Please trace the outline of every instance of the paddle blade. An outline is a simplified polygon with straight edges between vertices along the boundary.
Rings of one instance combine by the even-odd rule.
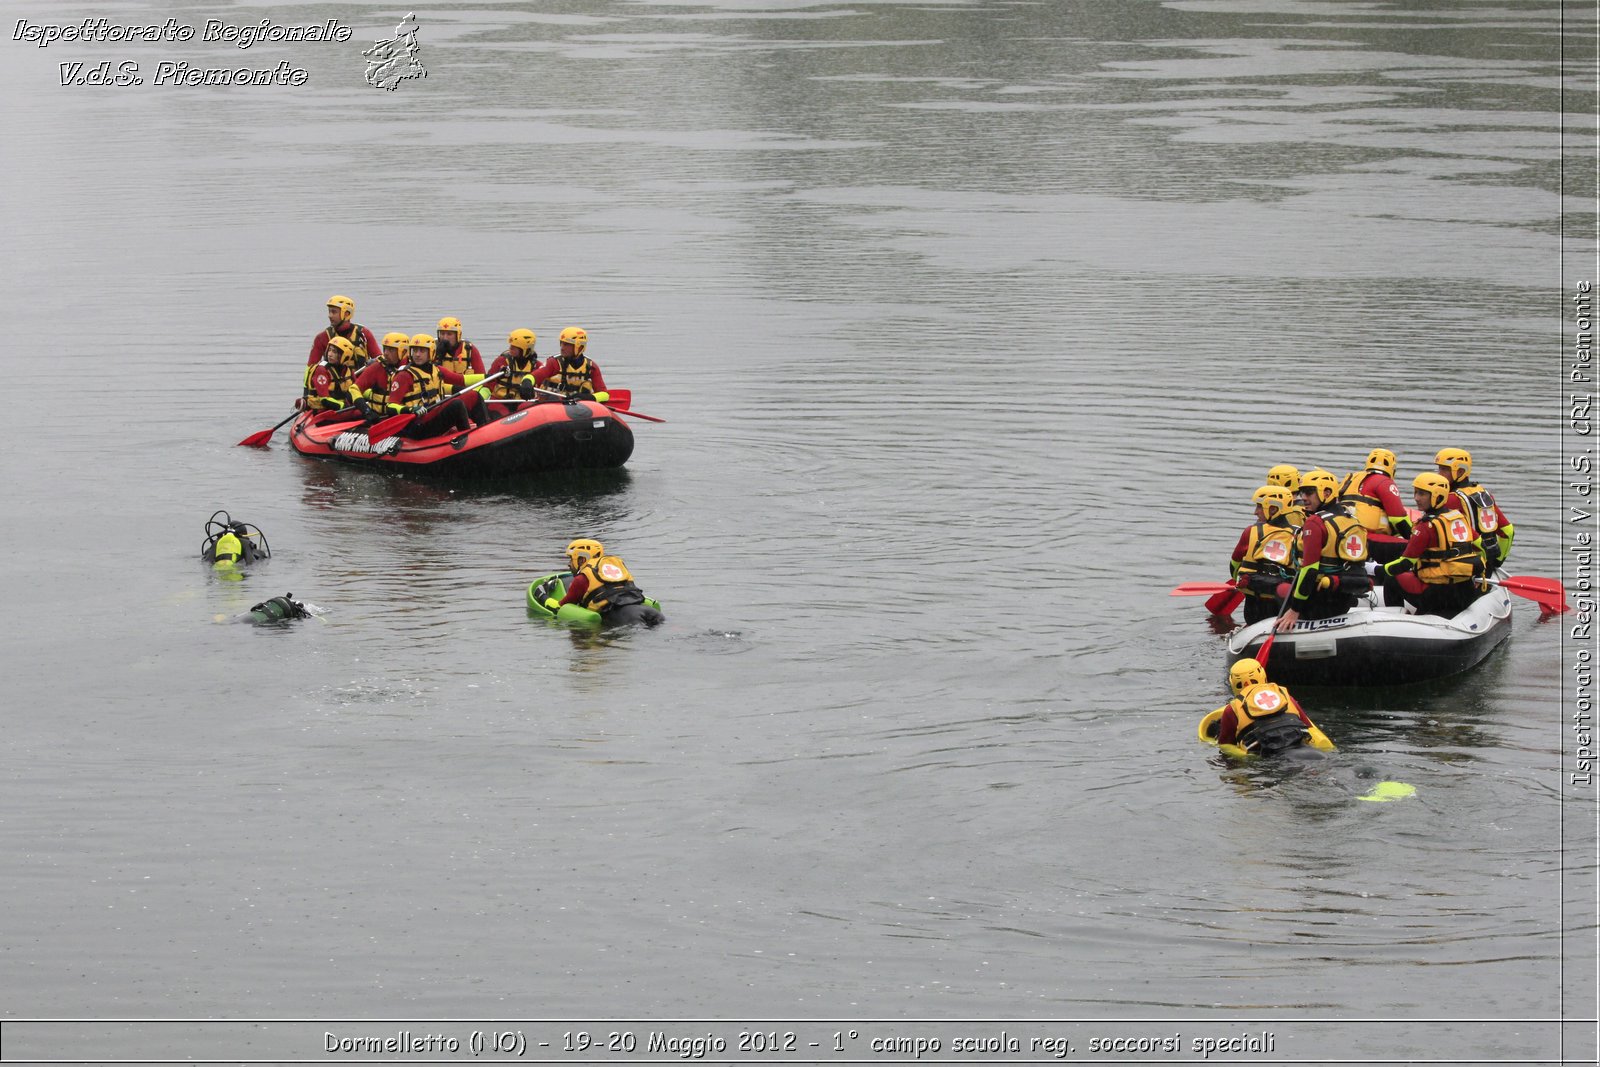
[[[1497,580],[1491,580],[1491,584],[1499,585],[1516,595],[1532,600],[1548,611],[1559,614],[1570,610],[1564,591],[1556,580],[1527,576],[1520,576]]]
[[[1231,583],[1211,582],[1185,582],[1180,584],[1171,591],[1169,595],[1174,596],[1194,596],[1203,595],[1208,596],[1236,589]]]
[[[256,447],[264,447],[269,443],[275,432],[275,428],[255,432],[239,442],[237,446]]]
[[[392,436],[407,427],[417,417],[412,413],[403,413],[385,419],[371,426],[368,431],[368,441],[375,444]]]
[[[631,408],[631,389],[616,389],[608,391],[608,398],[605,402],[607,406],[623,409]]]
[[[1245,594],[1242,590],[1231,587],[1212,596],[1205,601],[1204,606],[1211,614],[1219,616],[1230,616],[1244,599]]]

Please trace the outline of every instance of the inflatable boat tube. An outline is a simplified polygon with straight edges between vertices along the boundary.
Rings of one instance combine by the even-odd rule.
[[[463,432],[453,431],[434,437],[415,440],[396,435],[376,442],[369,439],[367,424],[354,412],[305,413],[295,418],[290,428],[290,440],[294,449],[303,456],[454,478],[488,477],[557,470],[614,468],[624,465],[633,450],[633,433],[621,416],[593,401],[531,402],[502,417]]]
[[[1500,586],[1493,586],[1454,618],[1406,614],[1403,608],[1383,606],[1381,589],[1375,589],[1346,614],[1330,619],[1302,620],[1273,640],[1267,670],[1272,680],[1286,685],[1375,686],[1425,681],[1449,676],[1474,668],[1511,634],[1512,595]],[[1232,632],[1226,642],[1228,664],[1247,656],[1254,658],[1277,620],[1265,619]]]

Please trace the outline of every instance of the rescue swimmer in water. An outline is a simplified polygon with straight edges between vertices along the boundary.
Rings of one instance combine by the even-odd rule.
[[[552,614],[557,614],[563,605],[572,605],[596,613],[606,625],[637,622],[653,627],[664,620],[664,615],[635,584],[630,571],[619,555],[607,554],[602,543],[591,539],[581,538],[568,543],[566,557],[572,576],[565,584],[565,593],[563,597],[547,596],[541,605]]]
[[[1320,758],[1320,752],[1334,751],[1333,745],[1284,687],[1268,681],[1265,668],[1254,658],[1242,658],[1234,663],[1227,674],[1234,696],[1228,703],[1208,714],[1201,721],[1198,732],[1201,740],[1215,745],[1226,754],[1237,757],[1270,757],[1292,752],[1299,758]]]

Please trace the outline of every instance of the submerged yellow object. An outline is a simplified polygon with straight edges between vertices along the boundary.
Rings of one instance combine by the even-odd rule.
[[[1394,781],[1385,781],[1376,784],[1368,793],[1355,798],[1362,801],[1377,802],[1385,802],[1401,799],[1415,795],[1417,791],[1415,786],[1406,783]]]

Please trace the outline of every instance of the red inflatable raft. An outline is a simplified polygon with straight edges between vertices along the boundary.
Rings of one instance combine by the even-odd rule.
[[[623,466],[633,450],[633,433],[619,415],[593,401],[530,403],[481,427],[420,439],[393,436],[376,442],[369,440],[366,423],[339,413],[301,414],[290,424],[290,444],[302,455],[401,470],[455,477],[491,476],[554,470],[609,468]]]

